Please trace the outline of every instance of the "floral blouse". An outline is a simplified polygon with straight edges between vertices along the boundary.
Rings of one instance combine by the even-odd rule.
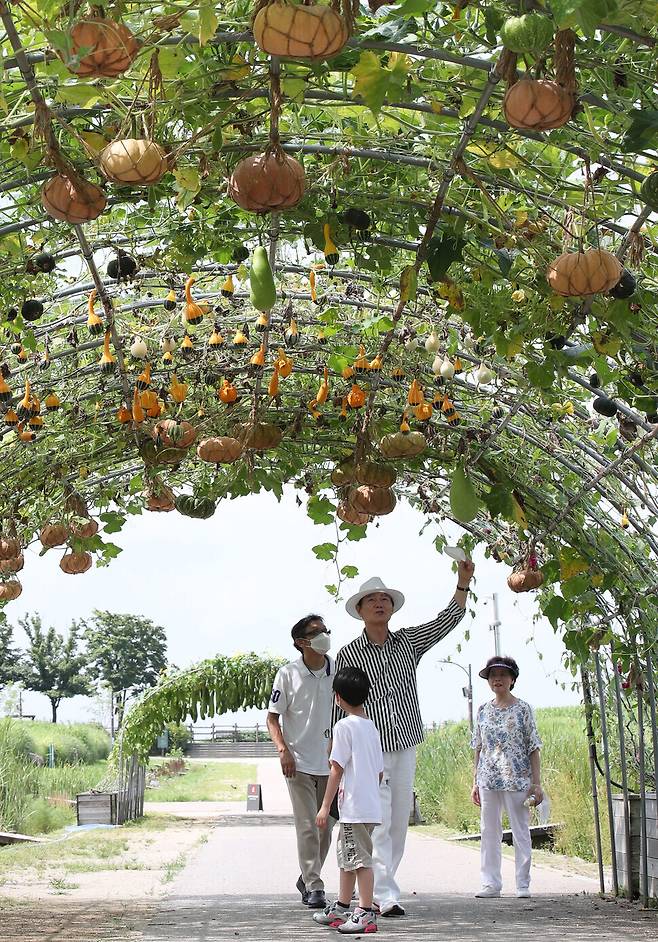
[[[537,729],[533,712],[529,704],[519,699],[508,707],[498,708],[491,701],[483,704],[478,708],[476,723],[471,745],[473,749],[481,748],[476,779],[479,787],[492,790],[526,791],[532,783],[531,775],[530,754],[542,745]]]

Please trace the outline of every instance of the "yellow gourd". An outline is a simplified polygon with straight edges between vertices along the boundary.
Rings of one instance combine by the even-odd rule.
[[[188,324],[194,326],[198,325],[203,319],[203,309],[194,300],[191,294],[191,288],[196,279],[193,277],[189,277],[186,282],[185,287],[185,293],[186,303],[183,312],[183,320],[184,324]]]
[[[328,374],[328,370],[326,366],[324,369],[324,376],[316,395],[316,400],[317,404],[324,404],[327,399],[329,391]]]
[[[263,345],[261,345],[258,351],[253,354],[250,361],[250,365],[254,366],[260,369],[264,368],[265,356],[265,350]]]
[[[365,402],[365,391],[359,387],[358,384],[353,384],[350,392],[347,397],[347,401],[350,407],[354,409],[362,407]]]
[[[133,395],[132,414],[132,418],[135,423],[140,423],[144,421],[145,413],[140,401],[139,391],[136,387]]]
[[[106,331],[105,335],[103,351],[99,364],[99,368],[103,374],[111,374],[116,368],[116,361],[110,350],[110,332]]]
[[[238,397],[238,390],[232,383],[225,379],[224,379],[218,391],[218,395],[221,401],[226,404],[230,404],[236,401]]]
[[[248,339],[246,335],[242,329],[238,328],[233,338],[232,343],[234,347],[244,346],[248,344]]]
[[[277,363],[275,363],[273,373],[268,386],[268,395],[274,398],[277,396],[279,388],[279,368]]]
[[[151,383],[151,368],[150,363],[146,363],[143,371],[138,376],[136,381],[136,385],[139,390],[147,390]]]
[[[104,330],[104,325],[102,319],[95,313],[94,306],[97,293],[95,288],[90,293],[88,300],[88,311],[87,326],[89,333],[93,336],[100,335]]]
[[[173,374],[170,384],[169,393],[172,399],[179,404],[186,400],[188,389],[188,385],[179,382],[175,374]]]
[[[228,298],[232,298],[234,294],[234,285],[233,278],[231,274],[229,274],[226,279],[221,289],[221,293],[223,297]]]
[[[424,402],[424,394],[422,388],[416,379],[414,379],[411,384],[408,393],[407,400],[409,405],[413,406],[417,406]]]
[[[335,266],[339,260],[339,252],[331,237],[330,225],[325,222],[323,229],[325,241],[324,250],[324,255],[326,263],[331,266]]]

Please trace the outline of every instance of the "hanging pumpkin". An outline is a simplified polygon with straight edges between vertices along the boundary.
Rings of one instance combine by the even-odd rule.
[[[344,18],[330,7],[318,4],[302,5],[286,0],[275,0],[258,11],[253,22],[254,40],[261,50],[271,55],[286,58],[318,60],[331,58],[339,53],[347,41],[349,34]]]
[[[281,429],[271,423],[249,422],[240,426],[235,437],[241,442],[244,449],[262,451],[277,447],[280,443],[283,437]]]
[[[582,297],[610,291],[620,280],[623,270],[623,266],[617,257],[610,252],[602,249],[590,249],[584,252],[565,252],[549,265],[546,276],[549,284],[555,293],[567,297]]]
[[[433,411],[433,407],[431,403],[424,401],[414,408],[414,416],[419,421],[428,421],[432,417]]]
[[[13,575],[22,570],[24,566],[24,557],[21,552],[18,556],[4,560],[0,560],[0,573],[7,574]]]
[[[173,491],[168,487],[160,482],[158,488],[150,491],[147,496],[146,509],[152,512],[172,512],[175,508],[175,499]]]
[[[265,331],[270,325],[269,312],[261,312],[258,317],[254,325],[256,330],[261,333]]]
[[[13,537],[7,537],[0,534],[0,560],[5,560],[17,557],[21,552],[22,548],[19,540]]]
[[[379,444],[379,449],[383,457],[390,460],[415,457],[423,452],[427,445],[427,440],[421,431],[410,431],[408,424],[404,420],[399,432],[384,435]]]
[[[55,392],[51,392],[45,397],[44,402],[45,408],[49,411],[56,411],[61,407],[61,403],[59,398]]]
[[[293,359],[289,357],[283,349],[279,347],[277,354],[276,366],[278,367],[280,377],[284,379],[290,375],[293,369],[294,363]]]
[[[214,349],[224,344],[224,339],[222,335],[218,329],[216,325],[208,341],[208,346]]]
[[[132,410],[127,407],[128,406],[123,405],[117,410],[116,417],[120,424],[126,424],[132,422],[133,419],[132,414]]]
[[[286,155],[280,148],[243,159],[234,169],[229,182],[228,191],[234,202],[244,210],[262,213],[273,211],[279,211],[296,206],[304,195],[305,185],[305,177],[303,165],[294,158]]]
[[[200,459],[207,462],[216,464],[223,463],[231,463],[239,459],[242,454],[242,444],[235,438],[225,436],[203,439],[197,447],[197,454]]]
[[[107,200],[103,191],[96,185],[83,179],[76,174],[67,175],[57,174],[44,183],[41,192],[41,200],[44,210],[55,219],[73,224],[81,224],[97,218],[105,209]]]
[[[363,526],[367,524],[370,520],[370,516],[366,513],[362,513],[354,508],[348,503],[342,501],[337,505],[336,513],[339,518],[350,525]]]
[[[395,493],[389,488],[360,485],[349,492],[349,502],[352,508],[360,513],[375,516],[386,515],[392,512],[396,504]]]
[[[356,465],[355,470],[355,478],[358,483],[372,487],[388,488],[392,487],[396,480],[397,476],[397,472],[392,466],[372,461],[363,461]]]
[[[145,418],[145,411],[142,405],[138,389],[136,387],[133,393],[132,411],[131,412],[133,422],[139,424],[143,422]]]
[[[291,318],[288,326],[284,331],[284,338],[285,342],[288,347],[294,347],[298,345],[300,337],[298,327],[295,319]]]
[[[361,408],[364,405],[366,397],[364,390],[355,383],[352,386],[350,391],[347,396],[348,405],[353,409]]]
[[[529,563],[507,576],[507,583],[512,592],[519,593],[529,591],[539,588],[544,583],[544,577],[542,571],[536,568],[532,568]]]
[[[329,393],[328,370],[326,366],[324,369],[323,378],[318,389],[316,396],[316,403],[320,405],[324,404],[326,401]]]
[[[246,333],[244,328],[238,328],[236,331],[232,340],[232,345],[235,347],[240,347],[248,345],[248,337]]]
[[[218,396],[223,403],[230,404],[236,401],[238,397],[238,390],[231,382],[226,379],[224,379],[218,391]]]
[[[361,343],[359,346],[359,354],[353,363],[352,368],[355,373],[363,374],[369,371],[369,361],[365,354],[365,348]]]
[[[409,387],[407,399],[409,405],[413,406],[417,406],[423,402],[424,402],[424,393],[422,388],[416,379],[414,379]]]
[[[120,185],[148,186],[157,183],[168,170],[168,158],[162,148],[153,141],[146,139],[120,139],[110,143],[99,153],[99,163],[101,171],[107,179]]]
[[[41,530],[39,538],[42,545],[46,549],[65,544],[69,537],[69,528],[63,523],[46,524]]]
[[[181,355],[186,359],[190,358],[194,352],[194,344],[192,339],[190,335],[186,333],[183,338],[180,348]]]
[[[260,348],[253,354],[250,360],[250,365],[254,367],[259,370],[263,369],[265,361],[265,347],[261,344]]]
[[[207,519],[213,515],[216,509],[216,505],[214,501],[207,497],[197,496],[193,495],[178,495],[175,499],[175,508],[183,515],[197,519]]]
[[[521,78],[507,90],[503,104],[503,111],[508,124],[513,128],[543,131],[561,127],[569,121],[574,107],[574,96],[558,82],[546,79]]]
[[[190,447],[196,438],[196,429],[187,421],[177,421],[173,419],[166,419],[157,423],[153,429],[152,434],[155,442],[158,447],[173,447],[186,449]]]
[[[131,356],[136,359],[145,359],[148,354],[148,349],[144,340],[140,337],[135,337],[132,344],[131,343],[130,352]]]
[[[70,31],[70,57],[66,63],[68,70],[81,77],[112,78],[119,76],[129,68],[139,51],[139,42],[130,30],[125,26],[101,15],[96,15],[79,20]]]
[[[221,289],[221,295],[225,298],[229,299],[233,297],[235,288],[234,287],[233,276],[229,273]]]
[[[136,386],[141,391],[148,389],[151,383],[151,368],[150,363],[146,363],[143,371],[138,376],[136,380]]]
[[[332,471],[330,478],[332,484],[337,487],[344,487],[351,484],[355,481],[356,468],[352,460],[348,459],[337,464]]]
[[[90,517],[86,517],[83,521],[71,524],[71,532],[73,536],[82,539],[87,539],[96,535],[99,529],[99,525],[97,521]]]
[[[14,600],[20,596],[22,592],[22,586],[18,579],[12,579],[10,580],[0,582],[0,602],[5,602]]]
[[[68,574],[81,574],[87,571],[91,568],[93,560],[90,552],[76,552],[70,551],[63,556],[59,564],[62,571]]]

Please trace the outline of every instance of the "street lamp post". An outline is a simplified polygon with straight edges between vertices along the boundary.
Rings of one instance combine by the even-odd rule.
[[[472,732],[473,728],[473,699],[472,676],[471,664],[469,663],[467,668],[453,660],[439,659],[438,663],[453,665],[461,669],[466,675],[468,679],[468,686],[462,688],[463,695],[467,698],[469,727]]]

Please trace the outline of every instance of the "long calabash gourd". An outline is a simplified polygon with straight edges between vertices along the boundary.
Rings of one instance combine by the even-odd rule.
[[[450,490],[450,504],[453,515],[458,520],[465,523],[471,521],[476,517],[480,504],[474,487],[465,472],[463,465],[458,465],[453,475]]]
[[[269,311],[275,306],[277,295],[273,275],[266,250],[259,246],[254,251],[250,273],[250,300],[255,309],[262,311]]]

